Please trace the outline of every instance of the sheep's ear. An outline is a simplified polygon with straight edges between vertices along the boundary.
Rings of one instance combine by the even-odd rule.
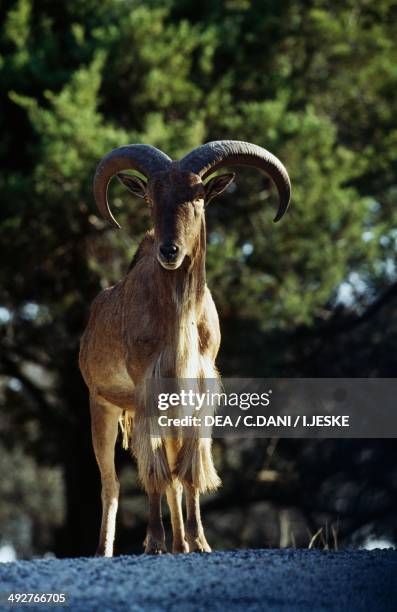
[[[224,192],[234,179],[236,174],[232,173],[229,173],[218,176],[216,176],[208,181],[205,186],[206,197],[205,198],[206,203],[208,203],[215,197]]]
[[[136,176],[125,173],[118,173],[117,177],[123,185],[125,185],[130,192],[139,197],[144,198],[146,194],[147,183]]]

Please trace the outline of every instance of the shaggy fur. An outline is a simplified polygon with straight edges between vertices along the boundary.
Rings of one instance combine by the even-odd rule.
[[[177,388],[183,379],[192,379],[198,391],[205,391],[204,380],[209,379],[221,388],[215,362],[220,342],[220,333],[217,312],[207,285],[205,275],[206,237],[204,205],[223,192],[234,178],[233,174],[216,176],[203,185],[203,179],[224,165],[249,165],[266,172],[274,181],[280,197],[279,208],[274,221],[281,219],[287,209],[290,196],[290,183],[287,171],[278,159],[261,147],[238,141],[216,141],[196,148],[179,161],[173,161],[162,152],[148,145],[126,145],[109,152],[98,165],[94,181],[94,195],[100,214],[114,226],[119,227],[109,208],[107,190],[110,179],[116,174],[132,193],[144,198],[151,208],[153,228],[142,241],[129,267],[127,275],[116,285],[102,292],[93,303],[89,322],[81,341],[80,368],[89,389],[93,444],[102,482],[102,524],[97,554],[112,556],[119,489],[114,463],[114,449],[119,425],[122,430],[124,448],[130,444],[137,460],[140,479],[148,494],[149,516],[145,552],[155,554],[165,551],[165,536],[161,516],[161,498],[165,491],[171,514],[174,552],[210,551],[201,522],[199,493],[216,489],[221,484],[212,460],[211,439],[194,427],[184,437],[180,430],[174,438],[163,437],[152,416],[157,411],[146,392],[148,384],[172,378]],[[120,172],[131,167],[147,177],[148,181]],[[186,497],[186,534],[182,512],[182,488]]]
[[[93,303],[89,322],[81,341],[80,366],[94,405],[106,402],[117,408],[124,446],[130,445],[137,460],[140,479],[148,494],[164,493],[176,480],[192,488],[195,494],[216,489],[221,483],[213,464],[210,439],[201,437],[196,429],[188,439],[183,437],[162,439],[153,427],[153,419],[149,418],[152,408],[146,405],[146,382],[167,378],[196,380],[199,389],[205,378],[218,379],[219,375],[214,363],[220,343],[220,333],[217,313],[205,279],[206,237],[204,211],[204,187],[196,175],[178,173],[152,185],[152,198],[162,206],[153,206],[154,229],[145,236],[134,257],[127,274],[119,283],[101,293]],[[159,263],[157,256],[159,242],[170,233],[170,225],[173,239],[185,247],[186,253],[180,266],[174,270],[164,269]],[[164,214],[168,200],[172,213]]]

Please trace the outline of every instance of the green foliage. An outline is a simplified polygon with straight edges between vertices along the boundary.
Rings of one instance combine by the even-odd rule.
[[[291,208],[282,222],[274,226],[275,194],[268,180],[251,170],[239,170],[235,189],[209,205],[208,280],[232,346],[237,327],[249,323],[254,334],[292,332],[302,324],[314,330],[333,314],[339,287],[355,274],[365,288],[361,301],[365,304],[394,279],[397,214],[396,170],[397,166],[397,4],[395,0],[296,1],[238,0],[193,2],[185,0],[126,0],[50,2],[43,0],[6,0],[0,7],[4,25],[0,33],[0,178],[1,200],[0,240],[2,260],[0,306],[7,308],[11,319],[3,324],[5,354],[4,381],[24,376],[20,369],[26,359],[38,364],[53,377],[52,389],[29,394],[29,380],[24,381],[25,402],[15,401],[15,414],[28,438],[22,418],[31,402],[40,418],[47,408],[48,426],[58,433],[60,423],[72,424],[79,418],[72,390],[79,386],[75,354],[89,303],[98,290],[120,278],[150,221],[146,208],[115,184],[111,188],[112,205],[124,228],[117,234],[97,216],[92,197],[92,179],[97,162],[109,149],[130,142],[149,142],[176,158],[205,141],[223,138],[247,140],[268,148],[286,164],[292,178],[293,194]],[[285,344],[274,342],[266,355],[267,364],[285,364]],[[245,364],[225,352],[221,357],[224,373],[239,371]],[[264,347],[259,340],[252,347],[258,362],[264,361]],[[26,317],[26,304],[36,305],[38,316]],[[51,445],[42,452],[46,458],[58,455]]]
[[[243,173],[236,192],[210,212],[211,228],[220,237],[210,258],[209,281],[213,278],[217,301],[229,305],[237,315],[253,317],[263,329],[310,323],[332,298],[338,285],[361,265],[363,273],[373,275],[382,250],[377,229],[382,222],[382,236],[394,222],[391,164],[395,161],[397,130],[391,130],[396,55],[393,21],[384,17],[395,13],[394,2],[382,2],[373,10],[365,2],[331,6],[327,1],[289,3],[277,11],[273,3],[229,3],[194,20],[181,2],[127,3],[105,2],[96,13],[91,2],[73,2],[59,9],[22,0],[7,11],[3,36],[3,71],[7,114],[3,116],[3,127],[18,116],[24,130],[17,134],[22,157],[8,158],[9,129],[1,146],[7,172],[2,178],[6,203],[13,201],[3,226],[8,244],[20,244],[19,237],[11,236],[12,228],[18,232],[27,207],[37,215],[33,230],[48,243],[48,256],[68,238],[81,236],[82,217],[92,219],[91,227],[104,228],[94,217],[90,186],[96,162],[105,151],[124,142],[150,142],[176,157],[207,139],[227,137],[251,140],[272,150],[288,165],[294,187],[291,211],[280,226],[272,226],[267,208],[268,188],[254,173]],[[124,202],[120,213],[128,235],[109,239],[123,257],[125,239],[136,241],[148,220],[140,206],[118,190],[116,203]],[[234,246],[224,272],[213,270],[211,260],[225,260],[225,242],[234,235]],[[248,241],[253,248],[240,270],[238,261],[243,244]],[[31,166],[26,175],[20,166],[27,154]],[[374,215],[371,202],[388,200]],[[372,231],[373,239],[363,243],[363,231]],[[368,139],[374,119],[377,127],[375,136]],[[58,71],[53,70],[54,50],[58,61]],[[124,218],[134,209],[134,223]],[[223,207],[229,210],[225,227]]]

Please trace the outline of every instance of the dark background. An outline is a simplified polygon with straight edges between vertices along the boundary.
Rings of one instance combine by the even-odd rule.
[[[0,331],[2,342],[0,362],[0,544],[12,543],[19,556],[41,555],[49,551],[61,556],[94,553],[100,520],[99,478],[91,446],[87,393],[77,367],[78,344],[93,296],[122,276],[150,220],[144,205],[114,184],[110,198],[124,229],[114,232],[96,214],[90,187],[97,162],[111,148],[130,142],[151,143],[176,158],[205,141],[224,138],[248,140],[273,151],[288,167],[294,188],[292,206],[281,224],[272,224],[276,203],[269,182],[253,171],[241,170],[235,187],[208,207],[208,280],[220,314],[223,339],[218,364],[223,376],[394,377],[397,371],[397,279],[396,275],[397,207],[397,3],[392,0],[216,0],[196,2],[189,0],[68,0],[7,0],[0,2],[0,197]],[[224,488],[203,500],[203,513],[209,541],[215,548],[283,546],[358,547],[375,538],[396,544],[397,448],[394,440],[271,440],[216,440],[214,452]],[[116,551],[140,552],[145,530],[146,500],[138,484],[135,467],[128,453],[117,449],[121,494]]]

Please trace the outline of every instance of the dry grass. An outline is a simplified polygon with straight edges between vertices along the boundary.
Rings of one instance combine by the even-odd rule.
[[[309,531],[310,542],[309,540],[308,549],[319,548],[326,550],[338,550],[338,539],[339,521],[337,521],[336,525],[331,523],[330,527],[326,521],[326,525],[321,527],[312,535]]]

